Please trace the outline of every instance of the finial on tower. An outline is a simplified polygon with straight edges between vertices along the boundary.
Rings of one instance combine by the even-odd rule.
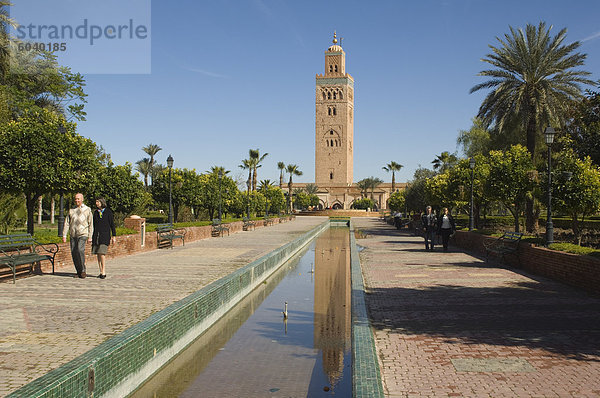
[[[338,40],[337,41],[336,31],[334,31],[334,36],[333,41],[332,39],[333,44],[337,44]]]

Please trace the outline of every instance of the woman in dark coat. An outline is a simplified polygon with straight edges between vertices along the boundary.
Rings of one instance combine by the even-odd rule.
[[[456,227],[455,222],[448,210],[448,208],[443,208],[442,212],[438,219],[437,226],[437,233],[442,236],[443,250],[448,252],[448,244],[450,236],[454,233]]]
[[[113,212],[107,207],[105,199],[99,197],[96,201],[97,208],[93,214],[93,225],[92,248],[92,254],[97,254],[98,263],[100,270],[100,274],[98,277],[102,279],[106,278],[105,267],[105,259],[108,248],[112,240],[113,245],[116,241],[116,231]]]

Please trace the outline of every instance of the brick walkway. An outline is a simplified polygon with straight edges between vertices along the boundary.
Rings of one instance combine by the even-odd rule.
[[[16,389],[80,355],[109,338],[197,290],[281,246],[326,220],[324,217],[298,217],[294,221],[220,238],[206,239],[170,249],[158,250],[107,261],[107,280],[95,278],[98,269],[95,262],[87,262],[88,279],[74,278],[74,269],[61,269],[54,275],[35,276],[17,280],[16,284],[0,282],[0,300],[2,304],[0,311],[0,397]]]
[[[487,264],[480,259],[455,249],[443,254],[438,246],[435,253],[425,252],[422,238],[398,231],[376,219],[353,219],[356,227],[367,233],[366,239],[357,239],[357,244],[366,247],[360,254],[367,290],[367,304],[373,325],[386,394],[390,397],[600,397],[600,299],[555,282],[494,264]]]

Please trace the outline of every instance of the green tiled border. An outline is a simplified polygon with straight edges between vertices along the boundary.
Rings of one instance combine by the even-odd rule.
[[[369,398],[384,397],[384,393],[378,359],[373,335],[367,313],[364,297],[364,288],[360,260],[355,238],[353,223],[350,221],[351,270],[352,288],[352,318],[353,390],[353,396],[359,398]]]
[[[132,392],[149,377],[189,344],[244,297],[321,232],[329,227],[329,221],[325,222],[283,246],[223,278],[158,312],[71,361],[26,385],[7,396],[11,398],[21,397],[34,398],[100,397],[105,396],[123,397]]]

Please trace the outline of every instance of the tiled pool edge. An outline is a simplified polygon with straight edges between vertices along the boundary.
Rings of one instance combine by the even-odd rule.
[[[330,226],[326,221],[294,240],[185,298],[154,314],[145,320],[131,327],[71,361],[11,393],[6,397],[45,397],[122,397],[132,392],[157,370],[183,349],[252,290],[266,279],[321,232]]]
[[[353,381],[353,397],[362,398],[369,398],[384,397],[384,393],[378,359],[373,335],[367,313],[364,294],[364,286],[359,255],[354,234],[354,230],[352,222],[350,222],[351,271],[352,289],[352,341],[353,369],[352,373]]]

